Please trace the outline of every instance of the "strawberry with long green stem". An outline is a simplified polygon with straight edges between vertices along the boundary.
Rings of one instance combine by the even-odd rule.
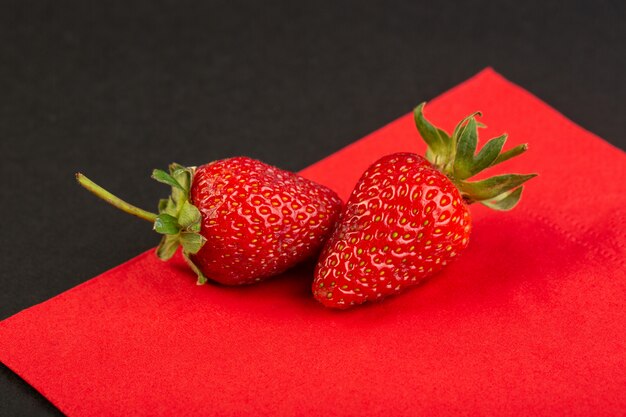
[[[210,279],[228,285],[252,283],[280,273],[309,257],[317,254],[336,220],[342,204],[337,195],[330,189],[300,176],[246,157],[237,157],[217,161],[195,168],[171,163],[169,171],[153,170],[152,178],[172,187],[170,198],[160,200],[158,213],[149,212],[123,201],[79,173],[76,177],[80,185],[119,209],[152,223],[155,231],[163,235],[156,254],[163,260],[169,260],[180,246],[184,257],[197,276],[199,285]]]

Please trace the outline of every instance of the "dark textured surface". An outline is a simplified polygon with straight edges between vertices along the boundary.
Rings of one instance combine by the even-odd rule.
[[[374,2],[334,3],[268,2],[118,2],[80,3],[1,1],[0,10],[0,169],[4,184],[0,215],[4,220],[0,266],[0,320],[58,294],[157,244],[149,226],[103,204],[76,186],[72,174],[79,169],[131,202],[150,209],[167,189],[147,178],[151,169],[175,161],[192,165],[243,153],[290,170],[298,170],[409,111],[418,102],[432,98],[489,65],[540,97],[582,126],[625,149],[626,39],[624,2],[471,2],[471,6],[452,2]],[[3,366],[0,370],[0,416],[60,414],[45,399]]]

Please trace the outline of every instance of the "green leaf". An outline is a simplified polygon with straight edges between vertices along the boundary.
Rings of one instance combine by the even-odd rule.
[[[177,180],[176,180],[169,174],[162,170],[158,169],[154,169],[152,173],[151,177],[157,181],[172,186],[173,188],[177,188],[183,191],[186,191]]]
[[[472,115],[468,120],[466,125],[458,130],[457,145],[456,154],[454,164],[454,176],[461,179],[469,178],[472,174],[472,169],[474,161],[474,154],[476,149],[478,137],[476,122]]]
[[[480,201],[480,203],[492,209],[502,211],[506,211],[510,210],[515,207],[520,200],[523,188],[522,185],[514,190],[506,192],[502,194],[491,200]]]
[[[180,226],[176,218],[168,214],[163,213],[158,215],[154,223],[153,229],[157,232],[161,234],[167,234],[169,235],[176,234],[180,231]]]
[[[448,134],[448,133],[443,130],[444,129],[436,128],[438,132],[444,143],[448,143],[451,142],[451,138]]]
[[[473,201],[481,201],[495,198],[501,194],[519,186],[530,179],[536,176],[538,174],[528,174],[524,175],[520,174],[506,174],[492,177],[481,181],[471,182],[460,181],[461,191],[469,196]]]
[[[178,235],[164,235],[161,240],[156,252],[156,253],[160,260],[166,261],[170,259],[174,255],[176,251],[179,246],[179,239]]]
[[[188,192],[190,187],[191,181],[191,173],[190,169],[183,166],[179,164],[173,163],[169,167],[171,176],[180,184],[182,188]]]
[[[204,237],[198,233],[188,232],[182,232],[180,235],[180,242],[183,248],[186,253],[195,254],[199,251],[206,241]]]
[[[509,150],[504,152],[497,157],[490,165],[493,166],[517,156],[525,152],[528,148],[528,144],[521,144]]]
[[[492,139],[488,141],[474,158],[470,176],[475,175],[490,166],[500,153],[504,144],[507,139],[507,134]]]
[[[482,112],[478,111],[467,116],[458,123],[453,132],[452,138],[457,141],[458,141],[461,131],[462,130],[467,126],[467,122],[471,119],[475,119],[475,117],[482,117]],[[486,127],[483,124],[475,120],[476,126],[479,127]]]
[[[197,285],[202,285],[206,283],[207,279],[200,270],[195,263],[191,260],[187,254],[183,252],[183,256],[186,262],[192,270],[196,273],[197,277]]]
[[[446,133],[445,137],[441,135],[441,130],[432,125],[428,120],[426,120],[423,114],[423,108],[426,103],[422,103],[414,109],[414,118],[418,131],[428,146],[435,158],[446,156],[449,153],[450,143],[449,137]],[[431,159],[431,162],[436,163],[437,161]]]
[[[178,216],[178,223],[184,228],[200,223],[201,219],[201,214],[197,207],[192,204],[186,200],[183,204]]]

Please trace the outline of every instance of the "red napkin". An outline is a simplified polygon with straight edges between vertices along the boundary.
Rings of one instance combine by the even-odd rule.
[[[480,109],[489,128],[480,132],[484,140],[505,131],[510,134],[508,147],[529,141],[529,153],[504,165],[512,172],[537,172],[542,175],[528,184],[520,206],[507,214],[473,206],[474,228],[469,248],[460,259],[425,284],[381,303],[342,312],[328,310],[313,300],[310,291],[312,263],[259,285],[233,289],[215,285],[195,286],[195,278],[179,259],[163,264],[150,251],[44,303],[24,311],[0,323],[0,359],[69,416],[149,416],[272,415],[369,416],[548,415],[613,416],[626,414],[626,221],[625,154],[570,121],[532,95],[488,69],[429,103],[426,117],[450,130],[465,115]],[[392,151],[424,151],[409,114],[303,171],[303,175],[332,187],[345,199],[362,171],[377,158]]]

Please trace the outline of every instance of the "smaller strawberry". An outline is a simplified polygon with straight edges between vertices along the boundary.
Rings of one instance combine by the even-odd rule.
[[[212,162],[196,168],[172,164],[168,172],[153,170],[153,178],[172,187],[171,197],[160,201],[158,214],[145,211],[123,201],[100,187],[81,174],[77,174],[77,181],[88,190],[121,210],[153,223],[155,231],[164,235],[156,253],[163,260],[169,260],[181,245],[184,258],[198,277],[198,285],[209,279],[228,285],[236,285],[252,283],[280,273],[309,257],[317,254],[332,228],[341,208],[341,200],[332,190],[298,175],[246,157],[237,157]]]
[[[314,297],[327,307],[342,309],[395,294],[426,279],[455,259],[468,246],[471,229],[471,216],[468,205],[477,202],[497,210],[509,210],[517,204],[522,192],[522,184],[536,175],[507,174],[472,182],[468,178],[489,167],[521,154],[528,148],[524,144],[501,153],[506,134],[491,140],[475,155],[478,137],[475,117],[481,113],[472,114],[459,123],[451,136],[444,131],[431,125],[423,116],[422,104],[414,110],[417,129],[428,145],[426,158],[410,153],[398,153],[383,157],[368,168],[357,183],[331,236],[324,247],[315,271],[313,289]]]

